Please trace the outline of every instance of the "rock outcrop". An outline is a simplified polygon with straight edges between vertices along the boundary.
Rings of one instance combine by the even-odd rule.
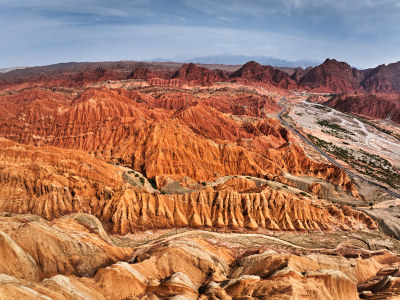
[[[0,100],[12,114],[0,120],[0,135],[21,143],[41,146],[50,145],[65,148],[85,150],[109,161],[121,163],[143,173],[146,177],[153,179],[157,176],[170,176],[175,179],[188,176],[195,180],[211,180],[221,175],[229,175],[278,176],[283,170],[297,175],[309,175],[325,178],[349,191],[354,188],[350,180],[344,172],[335,167],[310,160],[299,147],[291,144],[292,139],[288,132],[277,120],[269,119],[242,121],[223,112],[226,108],[229,113],[261,117],[267,110],[268,103],[277,103],[265,97],[238,95],[239,99],[228,100],[225,94],[223,103],[219,97],[208,99],[182,96],[174,102],[166,103],[164,96],[154,97],[137,92],[102,89],[89,89],[73,98],[60,93],[35,90],[21,93],[19,99],[16,94],[0,96]]]
[[[227,299],[247,297],[277,299],[359,299],[359,291],[364,295],[398,295],[398,270],[400,263],[398,256],[388,251],[370,251],[359,248],[326,250],[326,254],[315,254],[313,249],[302,248],[302,254],[286,250],[274,250],[261,247],[246,249],[240,236],[229,238],[229,244],[225,235],[215,234],[212,238],[197,232],[198,237],[182,236],[177,235],[170,238],[162,239],[156,244],[146,244],[138,247],[133,254],[131,248],[118,247],[113,242],[92,231],[98,229],[95,218],[91,219],[86,215],[78,214],[71,217],[63,218],[50,222],[31,216],[18,216],[0,217],[0,232],[8,232],[7,243],[0,243],[0,255],[11,243],[18,252],[18,257],[11,256],[0,261],[0,268],[4,273],[0,275],[0,297],[7,300],[20,298],[27,299],[43,298],[60,299],[162,299],[176,297],[187,299],[207,299],[215,297]],[[25,254],[32,266],[32,273],[28,272],[28,266],[20,271],[17,258],[22,260]],[[278,245],[284,246],[286,242],[276,238]],[[352,252],[363,254],[353,256]],[[29,240],[20,239],[25,235]],[[109,258],[103,259],[106,252]],[[66,258],[67,253],[74,254]]]
[[[238,70],[234,72],[230,75],[230,78],[238,82],[244,82],[242,83],[251,82],[257,82],[287,89],[296,87],[296,83],[292,81],[287,73],[279,70],[271,66],[265,66],[261,65],[253,61],[249,61]]]
[[[399,62],[364,70],[358,70],[343,62],[339,62],[333,59],[327,59],[324,63],[313,68],[302,69],[298,68],[289,78],[289,74],[271,66],[263,66],[255,62],[248,62],[239,69],[233,72],[231,67],[220,65],[216,66],[225,70],[216,70],[214,65],[198,66],[194,64],[170,63],[119,62],[89,63],[70,63],[23,69],[0,74],[0,88],[11,91],[37,87],[58,87],[81,88],[98,82],[128,80],[143,80],[154,86],[171,87],[192,86],[209,86],[217,82],[240,82],[241,84],[253,86],[255,84],[273,89],[277,88],[282,91],[286,89],[309,88],[315,91],[340,93],[362,91],[370,93],[398,93],[400,89],[400,83],[399,79],[400,66]]]
[[[215,82],[225,81],[227,77],[223,71],[219,70],[212,70],[202,67],[200,67],[192,63],[188,63],[190,64],[185,64],[172,75],[170,79],[177,79],[191,86],[196,86],[210,85]]]
[[[1,262],[0,267],[0,272],[21,279],[36,281],[58,275],[93,276],[98,269],[123,260],[128,260],[134,255],[134,249],[118,247],[111,241],[98,220],[94,216],[82,214],[59,219],[49,222],[33,215],[9,215],[2,213],[0,217],[0,237],[2,241],[0,247]]]
[[[400,82],[399,78],[400,70],[400,62],[394,63],[387,65],[381,65],[375,68],[364,70],[358,70],[343,62],[339,62],[334,59],[326,59],[325,62],[318,66],[304,70],[300,68],[290,77],[300,86],[312,89],[313,91],[333,93],[353,93],[357,92],[389,94],[400,92]]]
[[[305,70],[297,69],[292,76],[275,68],[250,62],[236,71],[222,67],[225,71],[190,64],[125,62],[109,63],[73,63],[12,71],[0,76],[0,299],[312,299],[348,299],[397,297],[400,293],[400,260],[397,254],[400,243],[378,231],[377,224],[368,214],[350,207],[331,203],[328,196],[361,198],[353,182],[344,171],[333,165],[315,161],[308,156],[297,139],[275,117],[280,109],[276,95],[287,94],[290,89],[308,89],[331,92],[398,91],[397,65],[381,66],[374,70],[359,71],[335,60],[327,60],[323,65]],[[375,97],[342,95],[331,98],[330,106],[362,115],[385,118],[390,110],[399,110],[397,96],[386,96],[378,105]],[[399,233],[374,213],[370,213],[388,233]],[[390,113],[391,120],[398,121],[397,113]]]
[[[396,92],[397,94],[400,90],[400,81],[399,77],[400,71],[400,62],[385,65],[381,65],[375,68],[367,70],[361,83],[365,90],[371,93],[391,93]]]
[[[346,94],[342,95],[339,95],[324,103],[324,104],[342,112],[354,114],[373,119],[390,119],[394,122],[400,124],[400,95],[393,94],[391,95],[384,94],[370,95],[351,95]]]
[[[360,85],[362,78],[361,72],[354,68],[351,68],[346,62],[339,62],[333,59],[327,59],[324,63],[311,69],[302,76],[301,77],[298,82],[299,85],[306,86],[312,89],[325,92],[332,92],[336,93],[358,91],[362,89]]]
[[[201,191],[180,195],[168,195],[152,194],[126,183],[123,170],[99,160],[82,151],[63,150],[52,147],[37,148],[32,146],[21,145],[2,139],[0,143],[1,154],[0,167],[0,211],[18,213],[33,213],[51,220],[55,218],[73,213],[89,213],[98,217],[109,231],[122,234],[144,230],[182,227],[239,230],[333,230],[337,228],[349,229],[354,228],[376,228],[376,224],[364,214],[353,212],[349,207],[342,211],[322,200],[312,199],[282,191],[272,190],[266,186],[255,192],[238,192],[229,187],[229,181],[225,183],[225,188],[205,188]]]

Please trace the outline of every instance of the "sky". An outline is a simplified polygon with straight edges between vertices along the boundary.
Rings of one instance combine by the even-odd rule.
[[[360,68],[376,67],[381,64],[400,61],[400,0],[191,0],[4,0],[0,0],[0,67],[47,65],[60,62],[83,61],[147,60],[161,58],[182,61],[193,57],[229,54],[252,56],[259,55],[294,61],[302,59],[321,60],[334,58]]]

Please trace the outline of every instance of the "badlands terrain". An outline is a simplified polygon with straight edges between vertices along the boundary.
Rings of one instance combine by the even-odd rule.
[[[315,68],[280,69],[251,62],[238,66],[127,62],[91,63],[72,63],[14,70],[0,75],[0,299],[397,299],[400,295],[400,91],[400,63],[380,66],[374,69],[356,70],[345,63],[329,59]]]

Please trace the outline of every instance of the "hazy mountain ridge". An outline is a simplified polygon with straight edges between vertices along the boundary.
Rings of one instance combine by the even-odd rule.
[[[0,69],[0,73],[5,73],[16,70],[25,69],[30,67],[28,66],[14,66],[16,67],[2,68]]]
[[[318,65],[322,62],[318,60],[303,59],[296,61],[290,61],[277,58],[270,57],[266,57],[261,55],[256,56],[234,55],[227,54],[223,55],[217,55],[200,57],[196,57],[186,60],[185,62],[201,63],[206,64],[217,64],[215,63],[224,64],[228,64],[233,65],[240,64],[244,64],[249,61],[255,61],[263,65],[269,65],[279,67],[288,67],[292,68],[301,67],[306,68],[310,66],[314,66]]]
[[[263,65],[269,65],[277,67],[283,67],[294,68],[298,67],[307,68],[307,67],[319,65],[323,61],[312,59],[303,59],[295,61],[291,61],[272,57],[268,57],[261,55],[250,55],[252,56],[229,54],[220,54],[222,55],[199,56],[187,59],[187,58],[166,59],[164,58],[156,58],[149,60],[143,60],[146,62],[168,62],[181,61],[186,63],[207,64],[239,65],[242,65],[250,61],[255,61]]]

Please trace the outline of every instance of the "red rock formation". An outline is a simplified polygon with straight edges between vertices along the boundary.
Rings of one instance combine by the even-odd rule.
[[[229,179],[228,179],[222,183],[215,186],[214,189],[217,190],[231,190],[239,192],[242,192],[254,190],[257,186],[255,182],[252,180],[248,179],[244,177],[234,177]]]
[[[350,113],[362,116],[367,118],[378,119],[382,119],[389,118],[396,123],[400,124],[400,95],[387,95],[383,94],[373,95],[339,95],[324,103],[326,105],[343,112]]]
[[[215,82],[223,81],[227,79],[225,72],[220,70],[213,70],[198,66],[192,63],[182,65],[176,72],[168,72],[158,71],[147,68],[140,66],[135,70],[130,73],[127,78],[130,79],[142,79],[148,81],[151,85],[162,86],[173,86],[178,87],[183,85],[194,86],[208,86]]]
[[[282,88],[293,88],[297,86],[289,77],[287,73],[274,68],[270,66],[263,66],[253,61],[245,64],[238,70],[230,74],[221,70],[213,70],[198,66],[192,63],[185,64],[174,73],[161,73],[140,67],[131,73],[127,78],[142,79],[147,80],[151,85],[175,87],[184,85],[193,86],[209,86],[216,82],[232,81],[246,84],[259,83],[264,86],[270,86]]]
[[[297,67],[294,72],[290,77],[293,80],[298,83],[301,79],[308,71],[312,69],[312,67],[308,67],[307,69],[304,69],[300,67]]]
[[[0,275],[0,298],[5,299],[29,299],[49,297],[53,299],[141,299],[145,298],[164,299],[176,296],[188,299],[209,299],[215,297],[228,299],[245,297],[277,299],[359,299],[358,289],[364,295],[383,297],[399,295],[398,270],[400,263],[398,256],[387,251],[374,252],[355,247],[348,249],[339,246],[334,250],[322,250],[322,254],[314,253],[316,249],[309,249],[293,245],[278,238],[265,238],[270,246],[244,247],[255,237],[223,234],[196,233],[197,237],[188,235],[162,239],[156,244],[149,244],[137,248],[134,254],[130,248],[117,247],[107,235],[92,232],[96,219],[83,214],[78,214],[70,218],[62,218],[51,223],[31,216],[0,217],[0,257],[0,268],[4,273]],[[6,257],[2,256],[10,246],[15,252]],[[24,263],[21,270],[19,263],[29,256],[30,263]],[[292,250],[280,250],[285,246]],[[291,253],[298,249],[303,253]],[[353,252],[358,255],[352,259]],[[97,229],[102,232],[101,224]]]
[[[140,79],[147,80],[155,78],[161,78],[166,79],[168,75],[168,73],[166,72],[157,71],[146,68],[142,66],[139,66],[139,67],[130,73],[127,77],[127,79]]]
[[[275,191],[265,187],[259,192],[239,193],[231,190],[228,183],[223,191],[220,186],[217,190],[210,189],[183,195],[154,195],[126,184],[122,170],[95,158],[82,151],[63,150],[52,147],[37,148],[32,146],[22,145],[3,139],[0,143],[0,211],[20,213],[33,213],[51,219],[68,214],[81,212],[90,213],[97,216],[110,231],[124,234],[130,232],[156,228],[193,227],[205,227],[216,228],[225,227],[235,230],[309,230],[330,229],[338,227],[354,228],[363,227],[376,228],[376,224],[367,216],[347,208],[345,214],[339,209],[329,206],[322,206],[323,202],[280,191]]]
[[[365,72],[363,80],[361,83],[365,90],[371,93],[391,93],[400,91],[400,62],[387,65],[381,65],[373,69],[370,69]]]
[[[312,95],[307,98],[307,101],[314,103],[322,104],[326,102],[327,100],[327,98],[321,95]]]
[[[62,218],[49,222],[32,215],[16,215],[12,217],[0,217],[0,238],[2,242],[0,248],[2,262],[7,261],[7,264],[0,263],[1,272],[23,279],[38,281],[53,276],[60,275],[93,276],[98,269],[119,261],[131,259],[135,249],[117,247],[104,231],[100,223],[95,217],[90,215],[81,214],[74,217]],[[6,249],[14,249],[8,256],[3,256]],[[99,230],[96,234],[94,230]],[[5,266],[9,270],[4,270]]]
[[[59,88],[63,86],[79,88],[87,84],[91,84],[99,81],[116,80],[124,80],[131,72],[139,67],[145,67],[153,71],[163,73],[173,72],[181,66],[181,63],[148,63],[128,61],[121,61],[119,62],[105,62],[83,63],[65,63],[39,67],[28,68],[0,74],[0,87],[4,90],[19,91],[27,88],[38,87],[48,87],[50,86]]]
[[[188,63],[190,64],[185,64],[171,76],[171,79],[177,79],[191,86],[202,85],[210,85],[214,82],[218,82],[223,81],[227,78],[224,72],[220,70],[212,70],[202,67],[200,67],[192,63]]]
[[[176,111],[192,105],[198,101],[198,99],[193,96],[193,95],[185,93],[179,92],[181,93],[173,93],[163,94],[159,96],[154,99],[153,104],[154,107],[163,108],[169,110]]]
[[[18,99],[16,95],[0,97],[0,101],[7,103],[6,109],[14,112],[14,116],[0,121],[0,134],[6,137],[25,144],[52,145],[59,147],[86,150],[106,159],[120,162],[133,167],[152,179],[156,176],[169,175],[176,178],[188,176],[196,180],[209,180],[221,175],[238,175],[271,176],[278,175],[283,170],[299,175],[312,175],[325,177],[349,189],[350,180],[337,169],[308,160],[301,150],[289,145],[279,149],[290,140],[288,133],[277,121],[263,120],[243,125],[214,109],[204,106],[213,102],[200,99],[197,105],[190,105],[194,98],[178,97],[178,102],[165,102],[162,95],[158,99],[136,92],[88,89],[74,99],[67,98],[58,100],[48,93],[34,93],[29,97],[34,98],[38,95],[42,98],[31,102],[23,100],[28,92],[22,93]],[[173,108],[185,105],[189,105],[176,112],[153,108],[159,106]],[[214,105],[221,110],[226,107],[224,103]],[[266,99],[260,98],[260,103],[266,104]],[[17,108],[10,106],[13,102],[17,103]],[[250,98],[241,103],[250,103]]]
[[[400,263],[398,256],[388,252],[375,252],[353,246],[359,244],[370,249],[398,248],[398,243],[379,233],[375,222],[367,215],[346,206],[338,206],[314,196],[293,193],[294,188],[280,188],[281,183],[235,175],[248,175],[290,183],[287,173],[324,178],[313,185],[311,181],[306,188],[315,195],[327,194],[326,189],[344,189],[357,198],[355,186],[345,172],[334,166],[312,161],[295,142],[294,138],[278,121],[267,116],[280,110],[275,100],[259,88],[277,91],[297,87],[287,75],[271,67],[248,63],[228,78],[226,73],[189,64],[183,66],[151,65],[122,62],[117,66],[108,63],[63,66],[62,71],[44,68],[40,74],[27,70],[15,73],[28,76],[0,76],[0,134],[13,140],[0,139],[0,299],[165,299],[179,296],[190,299],[268,298],[273,299],[358,299],[357,287],[364,295],[382,297],[399,294],[398,270]],[[355,89],[359,73],[334,61],[327,61],[321,68],[306,71],[304,77],[298,69],[293,77],[298,81],[315,72],[315,89],[331,85],[332,90]],[[368,75],[371,80],[362,82],[368,90],[396,89],[396,82],[378,70]],[[142,175],[155,180],[157,187],[166,184],[179,187],[180,194],[164,194],[154,190]],[[88,88],[91,84],[110,80],[120,81],[111,86],[126,87],[113,90]],[[392,108],[388,103],[374,109],[378,115]],[[151,83],[138,88],[135,81],[130,79],[141,79]],[[350,230],[352,246],[341,242]],[[137,171],[107,163],[103,159],[129,166]],[[324,235],[332,235],[333,239],[318,241]],[[226,82],[225,89],[222,84],[211,86],[216,82]],[[49,89],[31,88],[40,85]],[[344,70],[346,76],[337,77]],[[135,183],[144,180],[146,185]]]
[[[333,59],[327,59],[324,63],[318,66],[304,70],[300,68],[290,77],[301,86],[315,90],[313,91],[340,93],[345,92],[350,93],[357,92],[380,93],[391,94],[400,92],[400,82],[399,78],[400,70],[400,62],[387,65],[381,65],[377,67],[361,71],[350,67],[346,62],[339,62]]]
[[[239,123],[231,119],[224,114],[215,109],[199,103],[197,103],[185,107],[175,112],[173,117],[185,122],[194,132],[214,140],[226,140],[235,141],[240,138],[250,138],[251,135],[246,133],[246,132]]]
[[[0,87],[4,90],[21,90],[34,87],[74,87],[78,88],[101,81],[131,79],[142,79],[148,81],[152,86],[179,87],[183,85],[210,85],[214,82],[227,81],[239,82],[248,85],[255,85],[278,89],[297,88],[295,82],[304,87],[323,92],[345,92],[364,91],[377,93],[391,93],[400,91],[400,84],[399,77],[400,63],[379,66],[375,68],[361,71],[351,68],[347,63],[340,63],[335,60],[327,59],[322,65],[304,70],[299,67],[291,77],[286,73],[269,66],[262,66],[254,62],[249,62],[240,69],[232,73],[232,68],[228,66],[218,65],[218,67],[227,71],[214,70],[215,66],[211,65],[207,66],[209,69],[192,64],[170,63],[118,62],[90,63],[71,63],[23,69],[0,74]]]
[[[339,62],[333,59],[327,59],[324,63],[311,69],[304,74],[298,82],[299,85],[305,86],[317,91],[326,92],[344,92],[359,91],[363,89],[360,85],[362,78],[362,73],[356,69],[350,67],[346,62]]]
[[[267,114],[279,112],[281,109],[276,100],[270,97],[249,93],[244,93],[239,91],[234,93],[229,91],[225,94],[213,96],[210,97],[209,95],[201,98],[203,104],[213,107],[222,112],[237,115],[243,115],[262,118],[266,118]]]
[[[243,82],[249,81],[252,82],[260,82],[284,88],[286,89],[293,88],[297,85],[292,81],[287,73],[274,68],[270,66],[263,66],[254,61],[250,61],[244,65],[238,70],[231,74],[230,77],[236,81]]]

